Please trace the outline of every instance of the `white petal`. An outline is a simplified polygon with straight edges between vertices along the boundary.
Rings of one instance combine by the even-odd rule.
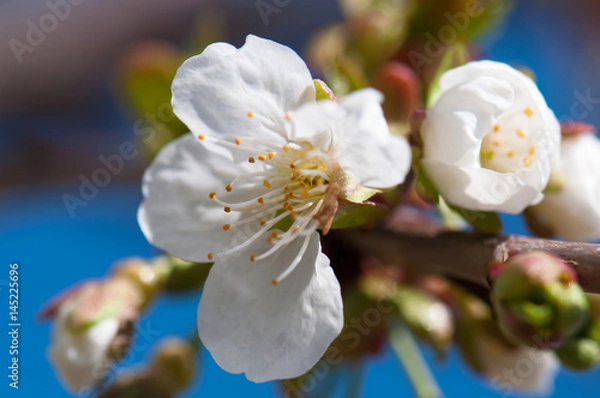
[[[448,202],[456,206],[472,210],[495,211],[517,214],[521,212],[532,203],[538,203],[543,197],[540,191],[523,182],[516,174],[502,174],[491,170],[480,168],[459,167],[455,165],[423,159],[422,164],[427,174],[437,188]]]
[[[562,144],[561,153],[562,169],[565,179],[564,186],[560,192],[546,194],[544,200],[532,209],[541,214],[557,234],[566,239],[576,241],[592,241],[600,239],[600,142],[597,137],[592,134],[583,134],[578,136],[565,139]]]
[[[108,349],[118,331],[118,320],[114,318],[109,318],[98,323],[80,334],[75,334],[67,329],[65,324],[71,309],[68,303],[64,303],[54,323],[53,341],[48,351],[48,355],[62,381],[74,392],[93,385],[101,379],[112,363],[107,356]]]
[[[249,136],[279,145],[282,141],[284,117],[285,113],[296,108],[306,102],[315,100],[315,91],[310,72],[300,57],[291,49],[275,42],[250,35],[247,39],[245,45],[238,50],[227,44],[219,43],[209,46],[204,52],[185,61],[178,71],[172,85],[173,97],[172,102],[175,114],[196,134],[217,135],[221,138],[229,138]]]
[[[344,171],[350,173],[358,184],[372,188],[390,188],[403,182],[410,168],[411,162],[411,153],[409,145],[404,138],[391,135],[381,107],[383,96],[378,91],[371,89],[363,89],[355,92],[342,99],[340,103],[344,109],[346,114],[343,125],[336,132],[335,155],[338,162]]]
[[[154,245],[178,257],[192,261],[206,262],[209,251],[215,253],[235,245],[254,231],[238,228],[226,231],[221,228],[223,224],[237,222],[240,212],[225,213],[222,207],[208,197],[210,192],[216,192],[219,197],[226,197],[231,194],[225,192],[225,186],[241,173],[248,172],[249,164],[236,164],[225,158],[208,150],[190,134],[186,134],[163,148],[145,172],[143,183],[144,200],[138,211],[138,222],[146,238]],[[252,192],[244,190],[243,194],[253,196]],[[232,194],[239,193],[237,189]]]
[[[481,140],[492,128],[501,114],[513,105],[515,92],[507,82],[491,77],[479,77],[442,94],[436,105],[427,111],[427,116],[422,126],[421,133],[424,144],[424,157],[428,159],[465,166],[475,167],[479,165]]]
[[[329,259],[320,251],[319,236],[315,231],[311,237],[310,245],[301,262],[291,274],[277,285],[272,285],[271,281],[289,265],[298,252],[302,243],[300,238],[273,257],[252,263],[248,260],[250,252],[242,253],[237,257],[227,258],[225,264],[217,262],[210,272],[198,310],[198,327],[201,339],[219,366],[231,373],[245,373],[248,379],[256,382],[297,377],[307,372],[317,362],[340,332],[343,325],[343,311],[339,284],[329,264]]]

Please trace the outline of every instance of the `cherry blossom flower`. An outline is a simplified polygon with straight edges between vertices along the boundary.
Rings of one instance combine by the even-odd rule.
[[[592,241],[600,239],[600,142],[593,132],[564,136],[561,146],[561,156],[558,172],[562,174],[563,185],[559,191],[546,193],[543,201],[532,209],[536,214],[541,215],[556,234],[566,239],[576,241]]]
[[[560,139],[559,123],[536,86],[530,78],[506,64],[489,61],[476,61],[451,70],[445,73],[440,80],[441,91],[438,100],[428,111],[421,130],[424,147],[423,168],[440,193],[449,203],[466,209],[518,213],[530,205],[538,203],[544,198],[542,193],[548,182],[552,165],[558,154]]]
[[[258,382],[299,376],[310,370],[341,330],[343,322],[340,288],[327,258],[321,251],[318,229],[326,235],[335,220],[341,201],[368,197],[379,189],[391,188],[403,182],[410,165],[410,151],[405,139],[390,135],[381,107],[382,95],[371,89],[358,91],[339,101],[317,101],[313,80],[305,64],[290,48],[251,35],[240,50],[226,43],[212,44],[200,55],[190,58],[180,67],[172,86],[174,112],[193,132],[165,146],[146,172],[143,183],[144,201],[137,215],[141,228],[150,242],[176,256],[193,261],[215,261],[206,283],[198,313],[198,326],[201,339],[221,367],[232,373],[245,373],[248,379]]]

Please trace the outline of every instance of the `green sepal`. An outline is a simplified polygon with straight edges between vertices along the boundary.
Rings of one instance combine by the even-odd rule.
[[[378,221],[384,218],[388,214],[389,209],[383,205],[372,202],[354,203],[343,200],[339,202],[339,207],[334,221],[331,227],[333,229],[337,229],[355,227],[363,225],[367,225]]]
[[[459,215],[477,232],[487,234],[496,234],[501,232],[503,228],[501,219],[497,213],[493,212],[470,210],[456,207],[448,205],[450,209]]]
[[[316,93],[316,101],[325,100],[337,101],[337,98],[331,88],[323,81],[319,79],[314,79],[313,81]]]

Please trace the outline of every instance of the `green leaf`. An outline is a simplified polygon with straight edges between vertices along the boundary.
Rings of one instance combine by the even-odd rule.
[[[380,220],[388,214],[389,209],[383,206],[372,202],[364,202],[359,204],[346,201],[340,201],[340,205],[334,221],[331,228],[336,229],[347,228],[370,224]]]

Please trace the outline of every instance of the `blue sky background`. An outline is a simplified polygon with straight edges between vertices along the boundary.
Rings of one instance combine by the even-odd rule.
[[[66,394],[55,377],[46,359],[45,353],[49,340],[50,325],[35,322],[35,315],[44,302],[59,290],[85,278],[102,276],[113,261],[130,255],[149,256],[157,253],[147,243],[138,228],[135,216],[141,196],[138,183],[114,182],[107,187],[85,208],[79,209],[75,218],[69,216],[61,200],[62,193],[76,193],[77,184],[47,184],[0,193],[0,303],[6,303],[8,291],[5,283],[11,262],[19,262],[20,268],[20,389],[15,391],[7,387],[9,336],[3,332],[0,337],[0,397],[62,397]],[[540,2],[521,2],[503,29],[485,41],[486,56],[492,59],[529,66],[535,70],[540,88],[558,115],[568,115],[573,104],[577,99],[576,93],[591,89],[593,95],[600,94],[600,80],[594,73],[599,70],[598,45],[586,32],[593,20],[582,20],[566,29],[555,28],[566,25],[562,19],[569,17],[555,7],[549,10],[534,6]],[[186,296],[161,298],[140,323],[146,333],[138,335],[133,352],[124,365],[140,362],[146,357],[145,347],[165,336],[175,334],[186,335],[194,328],[198,293]],[[204,351],[200,382],[188,391],[185,397],[238,397],[275,397],[275,387],[270,384],[257,385],[246,381],[243,376],[230,375],[220,370],[211,359],[208,353]],[[368,362],[365,368],[362,397],[387,397],[410,396],[410,387],[394,356],[387,349],[381,356]],[[434,365],[435,375],[447,397],[502,397],[467,369],[457,354],[452,352],[446,364]],[[597,395],[600,370],[577,375],[563,371],[556,380],[556,397]],[[117,127],[114,139],[116,149],[120,142],[131,137],[131,124],[110,106],[102,105],[111,125]],[[11,138],[0,123],[0,155],[11,150]],[[38,124],[54,131],[77,128],[58,121],[40,120]],[[506,217],[508,232],[524,233],[523,226],[517,218]],[[600,112],[593,108],[583,120],[596,123],[600,122]],[[7,329],[7,308],[0,306],[0,330]],[[270,32],[255,31],[258,35]],[[295,23],[289,14],[289,23]]]

